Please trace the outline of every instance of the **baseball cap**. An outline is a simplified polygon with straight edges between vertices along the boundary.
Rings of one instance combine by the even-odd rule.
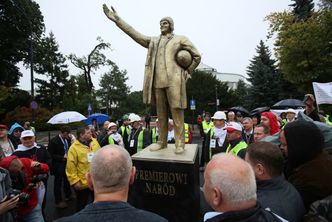
[[[229,122],[225,128],[223,129],[231,132],[234,131],[242,131],[242,127],[239,123],[235,122]]]
[[[211,118],[213,119],[222,120],[226,120],[226,114],[225,113],[221,111],[216,111],[218,112],[215,112],[213,117]]]
[[[8,129],[7,125],[1,124],[0,125],[0,129],[4,129],[8,130]]]
[[[27,137],[34,137],[35,135],[32,130],[24,130],[21,134],[21,138],[20,136],[21,139]]]

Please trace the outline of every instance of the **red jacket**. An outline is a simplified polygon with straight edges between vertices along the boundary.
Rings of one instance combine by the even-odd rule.
[[[40,163],[41,167],[37,170],[31,167],[31,162],[32,164],[33,160],[26,158],[19,158],[23,165],[23,169],[22,170],[25,174],[25,185],[22,191],[30,195],[27,205],[21,206],[17,208],[17,217],[18,219],[22,217],[30,212],[37,206],[38,200],[38,194],[36,189],[31,189],[27,190],[26,188],[30,182],[30,178],[34,175],[39,174],[46,173],[50,170],[47,164]]]

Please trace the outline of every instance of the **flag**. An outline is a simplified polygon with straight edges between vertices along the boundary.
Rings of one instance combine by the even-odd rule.
[[[316,99],[317,104],[332,104],[332,82],[325,83],[321,83],[313,82],[313,86],[314,92]]]

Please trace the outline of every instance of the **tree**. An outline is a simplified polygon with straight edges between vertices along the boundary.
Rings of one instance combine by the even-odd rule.
[[[141,91],[136,91],[129,93],[125,100],[121,101],[119,105],[119,112],[120,114],[129,113],[144,114],[145,112],[146,105],[143,102],[143,92]],[[118,117],[120,117],[119,115]]]
[[[45,37],[40,41],[40,45],[36,48],[35,53],[35,57],[34,68],[37,73],[41,74],[47,78],[40,79],[36,78],[35,81],[39,86],[37,92],[38,94],[36,98],[37,100],[42,106],[51,110],[57,106],[62,109],[62,103],[65,92],[65,84],[68,80],[69,73],[68,72],[67,66],[65,63],[66,59],[59,51],[59,47],[56,41],[53,33],[51,32],[49,36]]]
[[[104,43],[102,39],[99,36],[97,39],[99,42],[89,54],[88,56],[78,57],[74,54],[70,54],[68,58],[69,58],[72,64],[83,71],[83,73],[86,85],[86,89],[88,93],[91,93],[93,89],[93,84],[91,78],[91,74],[102,66],[108,64],[109,60],[106,59],[106,56],[100,51],[110,47],[110,43]]]
[[[99,85],[102,88],[97,91],[97,95],[101,98],[101,103],[105,105],[108,111],[109,109],[110,103],[115,103],[119,104],[120,102],[125,100],[127,96],[130,91],[130,88],[125,84],[128,79],[126,70],[120,70],[118,66],[114,63],[109,61],[109,64],[110,70],[102,76]],[[113,110],[112,109],[114,115],[114,108]]]
[[[0,119],[3,119],[7,113],[13,110],[17,107],[20,106],[24,106],[29,107],[30,105],[31,97],[29,93],[27,91],[18,89],[16,88],[11,88],[9,91],[9,95],[7,96],[5,100],[0,101]],[[3,91],[0,93],[3,94]]]
[[[304,21],[308,19],[311,15],[313,11],[314,7],[314,5],[313,0],[291,0],[295,2],[289,6],[292,6],[293,8],[293,14],[294,14],[297,21]]]
[[[44,23],[42,14],[37,3],[31,0],[10,0],[6,1],[1,1],[0,6],[0,69],[1,75],[0,84],[9,87],[15,87],[19,81],[19,79],[22,75],[16,65],[18,62],[23,61],[28,64],[30,63],[29,54],[31,46],[35,45],[44,30]]]
[[[285,79],[290,82],[295,84],[304,91],[309,91],[312,87],[312,81],[323,82],[329,82],[332,78],[332,43],[331,45],[332,34],[331,30],[332,24],[332,14],[330,9],[323,8],[313,13],[306,21],[295,21],[294,15],[288,12],[278,13],[273,13],[267,17],[267,18],[270,23],[270,38],[275,34],[276,36],[276,41],[275,46],[276,56],[279,62],[278,66],[281,70]]]
[[[248,97],[248,88],[246,84],[243,80],[240,79],[237,84],[237,86],[236,90],[233,91],[234,95],[234,97],[231,97],[238,103],[233,105],[237,105],[245,107],[249,107],[250,101],[250,99]],[[228,107],[230,107],[229,105]]]
[[[249,77],[248,80],[251,84],[251,86],[249,89],[249,97],[248,102],[250,102],[249,107],[250,109],[262,106],[270,106],[277,102],[279,98],[280,86],[280,79],[281,77],[275,66],[275,60],[271,59],[271,54],[267,46],[263,43],[265,42],[261,41],[257,47],[256,51],[257,53],[250,62],[252,63],[248,66],[247,73]]]

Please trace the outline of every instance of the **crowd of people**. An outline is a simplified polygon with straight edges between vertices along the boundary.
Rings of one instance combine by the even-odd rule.
[[[253,117],[245,116],[241,113],[217,111],[212,116],[206,111],[198,124],[202,140],[202,150],[200,160],[200,168],[204,175],[204,185],[202,189],[206,202],[211,208],[211,212],[205,212],[204,221],[331,221],[332,204],[332,158],[326,151],[329,141],[323,136],[332,132],[332,126],[326,131],[321,130],[321,124],[328,126],[329,122],[324,123],[301,118],[293,109],[288,109],[284,120],[270,111],[265,111]],[[124,115],[120,127],[117,123],[106,121],[99,125],[97,121],[92,121],[92,125],[77,128],[75,137],[68,126],[62,126],[58,134],[49,140],[47,146],[36,143],[35,129],[28,123],[23,126],[16,123],[9,127],[0,123],[0,219],[5,222],[18,221],[41,222],[45,220],[45,209],[48,175],[54,175],[53,191],[55,199],[55,206],[60,209],[68,207],[68,200],[76,199],[76,214],[57,221],[83,221],[119,219],[118,221],[168,221],[160,216],[134,207],[127,203],[129,188],[134,181],[136,170],[131,161],[131,156],[153,143],[158,143],[158,118],[154,127],[144,127],[144,118],[132,113]],[[314,100],[314,96],[305,96],[306,109],[303,114],[315,118]],[[174,143],[173,121],[169,118],[167,143]],[[185,122],[185,143],[192,143],[192,130]]]

